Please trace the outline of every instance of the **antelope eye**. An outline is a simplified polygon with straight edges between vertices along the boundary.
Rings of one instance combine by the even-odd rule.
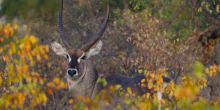
[[[79,58],[81,61],[81,59],[84,60],[86,59],[86,56],[84,52]]]
[[[84,55],[80,58],[84,60],[86,59],[86,56]]]
[[[83,55],[79,57],[77,61],[79,63],[82,61],[80,60],[85,60],[87,58],[85,57],[87,56]]]
[[[69,59],[69,55],[66,55],[66,58]]]

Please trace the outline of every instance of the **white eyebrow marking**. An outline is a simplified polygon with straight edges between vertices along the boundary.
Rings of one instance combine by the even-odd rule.
[[[67,54],[68,56],[68,61],[71,62],[71,58],[69,54]]]
[[[83,51],[83,53],[77,60],[77,61],[79,64],[83,56],[85,56],[85,53]]]

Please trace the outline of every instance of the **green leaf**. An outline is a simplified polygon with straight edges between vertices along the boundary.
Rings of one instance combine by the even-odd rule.
[[[195,75],[195,77],[200,78],[203,76],[203,69],[204,67],[202,63],[198,62],[197,61],[194,65],[194,68],[193,75]]]

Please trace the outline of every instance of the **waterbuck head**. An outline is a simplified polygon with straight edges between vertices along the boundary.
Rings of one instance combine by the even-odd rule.
[[[103,44],[101,40],[100,39],[104,32],[106,28],[109,14],[109,5],[107,5],[106,13],[103,24],[102,24],[100,29],[96,34],[91,37],[95,38],[90,42],[85,45],[80,49],[76,49],[71,47],[66,39],[66,35],[63,30],[63,0],[60,2],[62,2],[59,14],[58,23],[58,31],[63,42],[64,46],[57,42],[53,42],[51,45],[52,50],[58,55],[61,56],[65,57],[68,63],[68,66],[66,71],[67,79],[69,86],[70,90],[71,89],[75,86],[76,86],[77,82],[81,82],[82,78],[85,77],[86,73],[92,75],[88,72],[93,72],[94,75],[94,70],[92,70],[92,67],[88,67],[87,63],[89,58],[92,56],[97,55],[100,51],[102,47]],[[93,75],[92,77],[98,77]],[[86,82],[90,83],[89,81]],[[93,80],[95,78],[91,79]]]

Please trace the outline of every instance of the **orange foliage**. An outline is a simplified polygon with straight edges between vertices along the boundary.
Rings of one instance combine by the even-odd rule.
[[[9,24],[5,25],[0,25],[0,53],[1,58],[0,60],[4,61],[5,65],[4,71],[0,73],[0,93],[2,93],[0,99],[0,109],[32,109],[38,106],[46,105],[48,101],[47,93],[46,95],[45,89],[48,89],[43,85],[46,85],[48,81],[42,77],[40,73],[36,72],[35,68],[44,61],[48,59],[48,53],[49,49],[47,45],[40,45],[38,39],[34,36],[19,32],[20,27],[16,24]],[[62,89],[66,87],[65,83],[62,82],[58,79],[54,79],[54,83],[57,84],[56,89]],[[20,36],[24,34],[24,36]]]
[[[23,35],[19,31],[19,26],[15,24],[13,25],[8,24],[6,25],[0,25],[0,54],[1,60],[6,64],[0,64],[1,65],[5,65],[4,71],[0,73],[0,91],[1,95],[0,100],[0,109],[38,109],[38,107],[46,106],[48,110],[51,105],[47,105],[50,100],[50,96],[54,95],[56,91],[67,88],[67,84],[65,83],[57,77],[50,79],[44,78],[42,74],[47,74],[36,71],[36,67],[40,65],[44,61],[48,59],[48,52],[49,50],[47,45],[40,45],[38,40],[34,35],[30,35],[20,36]],[[65,100],[69,107],[73,109],[82,109],[86,110],[95,109],[101,109],[104,107],[109,107],[113,101],[117,100],[113,108],[116,109],[149,110],[150,109],[161,109],[170,110],[176,107],[182,109],[205,109],[202,107],[206,107],[212,109],[220,109],[218,100],[212,103],[199,96],[200,91],[207,86],[207,82],[206,78],[216,76],[220,71],[220,66],[216,65],[211,66],[205,69],[201,64],[197,63],[194,70],[191,74],[183,74],[181,81],[178,85],[173,80],[164,88],[163,81],[163,76],[167,76],[167,69],[164,68],[153,71],[144,70],[145,72],[145,78],[139,83],[143,89],[148,89],[154,92],[146,93],[142,96],[138,96],[133,92],[131,88],[128,88],[124,91],[120,85],[112,86],[101,92],[98,96],[91,100],[87,97],[71,98]],[[162,94],[161,99],[158,98],[159,95],[155,92],[161,92]],[[55,102],[54,104],[59,104]]]

